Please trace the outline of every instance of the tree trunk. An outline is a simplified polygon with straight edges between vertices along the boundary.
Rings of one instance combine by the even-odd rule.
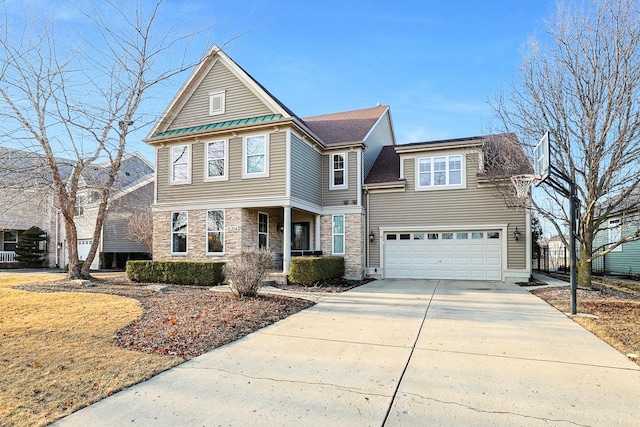
[[[591,264],[590,260],[592,255],[592,239],[585,239],[580,245],[580,251],[578,261],[577,263],[578,267],[578,285],[586,287],[593,287],[592,278]]]

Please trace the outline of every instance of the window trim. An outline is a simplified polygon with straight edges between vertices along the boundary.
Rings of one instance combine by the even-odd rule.
[[[171,238],[170,245],[171,255],[176,255],[183,256],[188,254],[188,239],[189,215],[188,211],[175,211],[171,213]],[[180,214],[184,213],[186,217],[185,234],[185,252],[178,252],[174,251],[174,235],[176,232],[174,229],[174,214]]]
[[[181,144],[179,145],[174,145],[169,148],[169,178],[170,184],[174,185],[187,184],[191,183],[191,161],[192,149],[191,144]],[[174,179],[174,162],[173,157],[174,149],[180,148],[185,146],[187,149],[187,157],[186,161],[187,167],[187,175],[186,179],[182,180],[178,180]]]
[[[348,189],[348,165],[349,157],[348,152],[336,152],[330,154],[329,159],[329,165],[330,169],[329,174],[329,190],[341,190]],[[343,169],[335,169],[334,164],[334,156],[342,156],[344,163]],[[343,170],[343,184],[337,185],[335,183],[335,176],[334,178],[335,171]]]
[[[243,150],[242,157],[243,165],[242,169],[243,179],[269,177],[269,154],[270,148],[269,139],[269,134],[254,134],[252,135],[247,135],[243,137]],[[250,173],[247,170],[247,162],[248,158],[247,151],[247,143],[250,138],[254,138],[257,137],[264,137],[264,171],[260,172],[256,172]]]
[[[221,256],[225,254],[226,248],[226,231],[225,233],[226,225],[226,213],[224,209],[206,209],[205,226],[205,251],[206,255],[217,256]],[[223,250],[220,252],[213,252],[209,251],[209,233],[221,233],[222,239],[221,238]],[[209,230],[209,212],[222,212],[222,228],[217,230]]]
[[[269,249],[269,214],[265,212],[258,212],[258,218],[257,216],[258,225],[257,229],[258,235],[258,249],[262,248],[260,245],[260,236],[265,234],[266,238],[266,244],[264,247],[265,249]],[[262,215],[266,216],[266,232],[261,232],[260,229],[260,219]]]
[[[610,219],[607,221],[608,231],[608,242],[609,246],[618,241],[622,239],[622,228],[623,222],[619,217],[615,219]],[[623,249],[621,244],[611,250],[611,252],[622,252]],[[616,233],[617,237],[614,236]]]
[[[209,92],[209,116],[220,115],[225,114],[226,110],[226,90],[219,90],[221,91]],[[219,98],[220,102],[220,109],[214,109],[214,100]]]
[[[332,215],[332,220],[331,224],[332,226],[332,255],[346,255],[346,216],[343,214],[339,214],[337,215]],[[342,252],[335,252],[335,236],[342,236]],[[338,217],[342,217],[342,233],[335,233],[335,219]]]
[[[228,180],[229,150],[229,144],[228,139],[221,139],[217,140],[208,141],[205,143],[204,168],[204,180],[208,182],[211,181],[224,181]],[[224,154],[222,158],[224,171],[223,175],[217,176],[209,176],[209,160],[218,160],[216,159],[209,159],[209,145],[213,143],[217,143],[222,142],[224,146]]]
[[[422,156],[416,157],[414,165],[415,169],[415,191],[433,191],[449,189],[466,189],[466,155],[460,153],[458,154],[447,154],[428,156]],[[445,168],[446,184],[442,185],[435,185],[435,159],[441,159],[445,158]],[[449,184],[450,174],[453,170],[450,167],[451,158],[458,157],[460,158],[460,184]],[[420,165],[422,161],[428,161],[430,165],[430,169],[429,172],[431,185],[421,185],[420,177],[421,177]]]

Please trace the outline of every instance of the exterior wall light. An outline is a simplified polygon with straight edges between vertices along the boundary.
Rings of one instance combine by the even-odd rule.
[[[277,225],[277,230],[282,233],[284,231],[284,227],[283,224],[279,223]]]
[[[513,234],[515,241],[519,241],[519,240],[521,233],[516,226],[515,230],[514,230]]]
[[[375,237],[374,233],[372,232],[374,231],[370,231],[369,236],[370,243],[371,242],[373,242]]]

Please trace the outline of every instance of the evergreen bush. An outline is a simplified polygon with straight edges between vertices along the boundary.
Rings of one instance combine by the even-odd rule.
[[[36,226],[33,226],[21,234],[16,245],[15,254],[16,252],[15,260],[23,263],[30,267],[41,267],[44,261],[45,249],[41,247],[41,243],[47,240],[46,232]]]

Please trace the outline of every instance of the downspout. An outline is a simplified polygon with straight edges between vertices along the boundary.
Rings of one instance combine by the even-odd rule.
[[[371,243],[369,236],[371,232],[370,225],[370,194],[368,190],[365,190],[366,198],[366,230],[365,234],[366,248],[366,264],[365,262],[366,270],[366,275],[370,274],[370,251]]]

